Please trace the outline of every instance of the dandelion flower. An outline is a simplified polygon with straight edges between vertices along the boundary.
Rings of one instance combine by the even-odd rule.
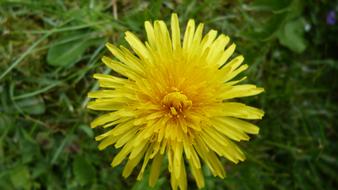
[[[129,44],[133,52],[122,46],[117,47],[107,42],[106,46],[116,59],[112,59],[106,56],[102,58],[103,63],[116,72],[115,76],[104,74],[94,74],[102,89],[89,93],[88,97],[96,99],[88,104],[89,109],[106,111],[109,112],[93,120],[91,124],[93,128],[100,126],[108,130],[95,138],[100,142],[99,146],[101,150],[111,145],[120,150],[111,163],[112,168],[127,160],[122,175],[127,178],[139,163],[140,169],[137,179],[141,179],[148,164],[150,167],[149,185],[154,186],[160,174],[160,170],[163,160],[167,159],[172,189],[187,189],[187,165],[199,188],[204,187],[204,180],[201,168],[203,162],[214,176],[225,177],[225,170],[220,160],[221,156],[235,163],[245,160],[244,154],[233,141],[249,140],[249,134],[258,134],[259,128],[253,124],[244,120],[250,120],[261,119],[264,114],[262,110],[232,101],[236,98],[251,96],[261,93],[265,90],[249,84],[237,84],[245,79],[233,80],[238,74],[247,69],[248,65],[241,65],[244,59],[242,55],[237,56],[228,61],[235,49],[235,44],[230,44],[228,36],[221,34],[217,36],[217,31],[212,30],[203,36],[203,23],[196,26],[194,20],[189,20],[182,41],[180,32],[179,21],[176,13],[171,16],[171,33],[163,21],[157,20],[152,23],[146,20],[145,25],[147,41],[143,42],[128,30],[125,34],[125,39]]]

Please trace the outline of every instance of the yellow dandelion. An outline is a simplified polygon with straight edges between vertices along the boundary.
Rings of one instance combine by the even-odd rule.
[[[101,150],[111,145],[120,150],[111,163],[112,168],[127,160],[122,175],[127,178],[139,163],[142,163],[137,179],[141,180],[147,165],[150,165],[149,185],[154,186],[160,174],[160,170],[163,159],[167,159],[172,189],[187,189],[187,173],[185,163],[189,165],[190,171],[200,189],[204,186],[204,179],[201,169],[203,161],[214,176],[225,177],[224,167],[219,158],[224,157],[232,162],[237,163],[245,159],[244,154],[233,141],[249,140],[248,134],[258,134],[259,128],[253,124],[243,120],[261,119],[264,114],[262,110],[232,101],[235,98],[257,95],[265,90],[249,84],[237,84],[245,79],[233,80],[238,74],[247,69],[248,65],[242,65],[244,58],[240,55],[228,61],[235,49],[235,44],[229,44],[230,38],[224,34],[217,35],[217,31],[211,30],[203,37],[203,23],[196,26],[194,20],[189,20],[184,35],[182,45],[178,18],[176,14],[172,14],[171,21],[171,33],[163,21],[157,20],[153,23],[146,21],[145,26],[148,41],[144,43],[131,32],[125,32],[125,38],[134,52],[130,51],[123,46],[117,47],[107,42],[106,46],[117,60],[104,56],[101,61],[120,75],[93,74],[103,89],[89,93],[88,97],[96,99],[88,104],[89,109],[109,111],[90,123],[93,128],[101,126],[110,130],[96,137]]]

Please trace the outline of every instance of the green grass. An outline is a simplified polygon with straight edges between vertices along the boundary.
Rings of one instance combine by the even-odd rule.
[[[147,20],[162,19],[168,22],[171,12],[178,12],[182,27],[190,17],[205,23],[207,30],[212,28],[229,35],[237,45],[237,53],[243,54],[251,68],[246,72],[250,82],[265,88],[266,92],[256,97],[242,99],[247,103],[264,109],[266,114],[263,120],[256,123],[261,127],[260,135],[247,142],[241,144],[247,155],[247,161],[236,165],[223,160],[227,171],[227,176],[224,180],[212,177],[209,171],[205,169],[206,189],[250,190],[255,189],[315,189],[322,190],[335,189],[338,185],[337,139],[338,95],[338,45],[338,24],[331,26],[326,23],[326,13],[331,10],[338,11],[334,2],[323,0],[313,1],[297,0],[264,0],[246,1],[242,0],[228,1],[215,0],[207,1],[118,1],[116,5],[111,1],[86,0],[82,1],[2,0],[0,4],[0,173],[0,189],[129,189],[138,190],[147,189],[147,181],[136,182],[137,170],[126,180],[121,176],[122,167],[110,168],[110,162],[117,151],[111,148],[99,152],[93,137],[101,132],[90,129],[89,122],[99,113],[86,110],[85,106],[88,101],[86,94],[98,87],[91,75],[97,72],[109,72],[100,61],[101,55],[108,54],[103,44],[108,41],[117,44],[126,44],[123,37],[125,31],[130,30],[138,34],[139,38],[144,39],[143,22]],[[163,173],[155,189],[169,189],[168,173],[163,167]],[[194,180],[189,176],[189,189],[197,189]]]

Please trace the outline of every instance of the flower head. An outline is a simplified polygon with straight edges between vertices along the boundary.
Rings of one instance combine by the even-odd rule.
[[[111,145],[120,150],[113,160],[111,165],[115,167],[127,159],[123,172],[123,177],[128,177],[136,166],[141,163],[141,167],[137,178],[141,179],[147,165],[150,165],[150,173],[149,182],[151,186],[155,184],[160,174],[160,170],[163,159],[168,159],[168,169],[171,175],[171,185],[173,189],[187,189],[187,174],[185,165],[188,164],[199,188],[204,187],[204,180],[201,170],[202,160],[214,176],[225,177],[225,171],[219,157],[224,157],[232,162],[237,163],[245,159],[244,154],[233,141],[249,140],[248,134],[258,134],[260,128],[244,120],[261,119],[264,112],[256,108],[232,101],[235,98],[250,96],[261,93],[265,90],[249,84],[237,84],[246,78],[233,80],[238,74],[247,69],[248,65],[242,65],[244,58],[240,55],[228,61],[235,49],[235,44],[229,44],[229,37],[212,30],[203,36],[203,23],[196,27],[194,20],[189,20],[185,32],[182,45],[178,18],[176,14],[172,14],[170,33],[163,21],[145,22],[145,28],[148,40],[144,43],[131,32],[125,32],[125,38],[135,53],[122,46],[118,47],[108,43],[107,47],[117,60],[103,56],[102,61],[118,74],[114,75],[100,74],[94,75],[103,89],[87,94],[91,98],[97,98],[88,104],[88,108],[96,110],[110,111],[96,119],[90,124],[93,128],[100,126],[109,129],[105,133],[97,136],[96,140],[100,141],[99,150]]]

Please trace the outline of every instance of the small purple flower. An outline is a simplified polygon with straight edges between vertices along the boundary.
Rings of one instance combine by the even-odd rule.
[[[336,15],[335,11],[329,11],[327,14],[326,21],[328,25],[334,25],[336,22]]]

